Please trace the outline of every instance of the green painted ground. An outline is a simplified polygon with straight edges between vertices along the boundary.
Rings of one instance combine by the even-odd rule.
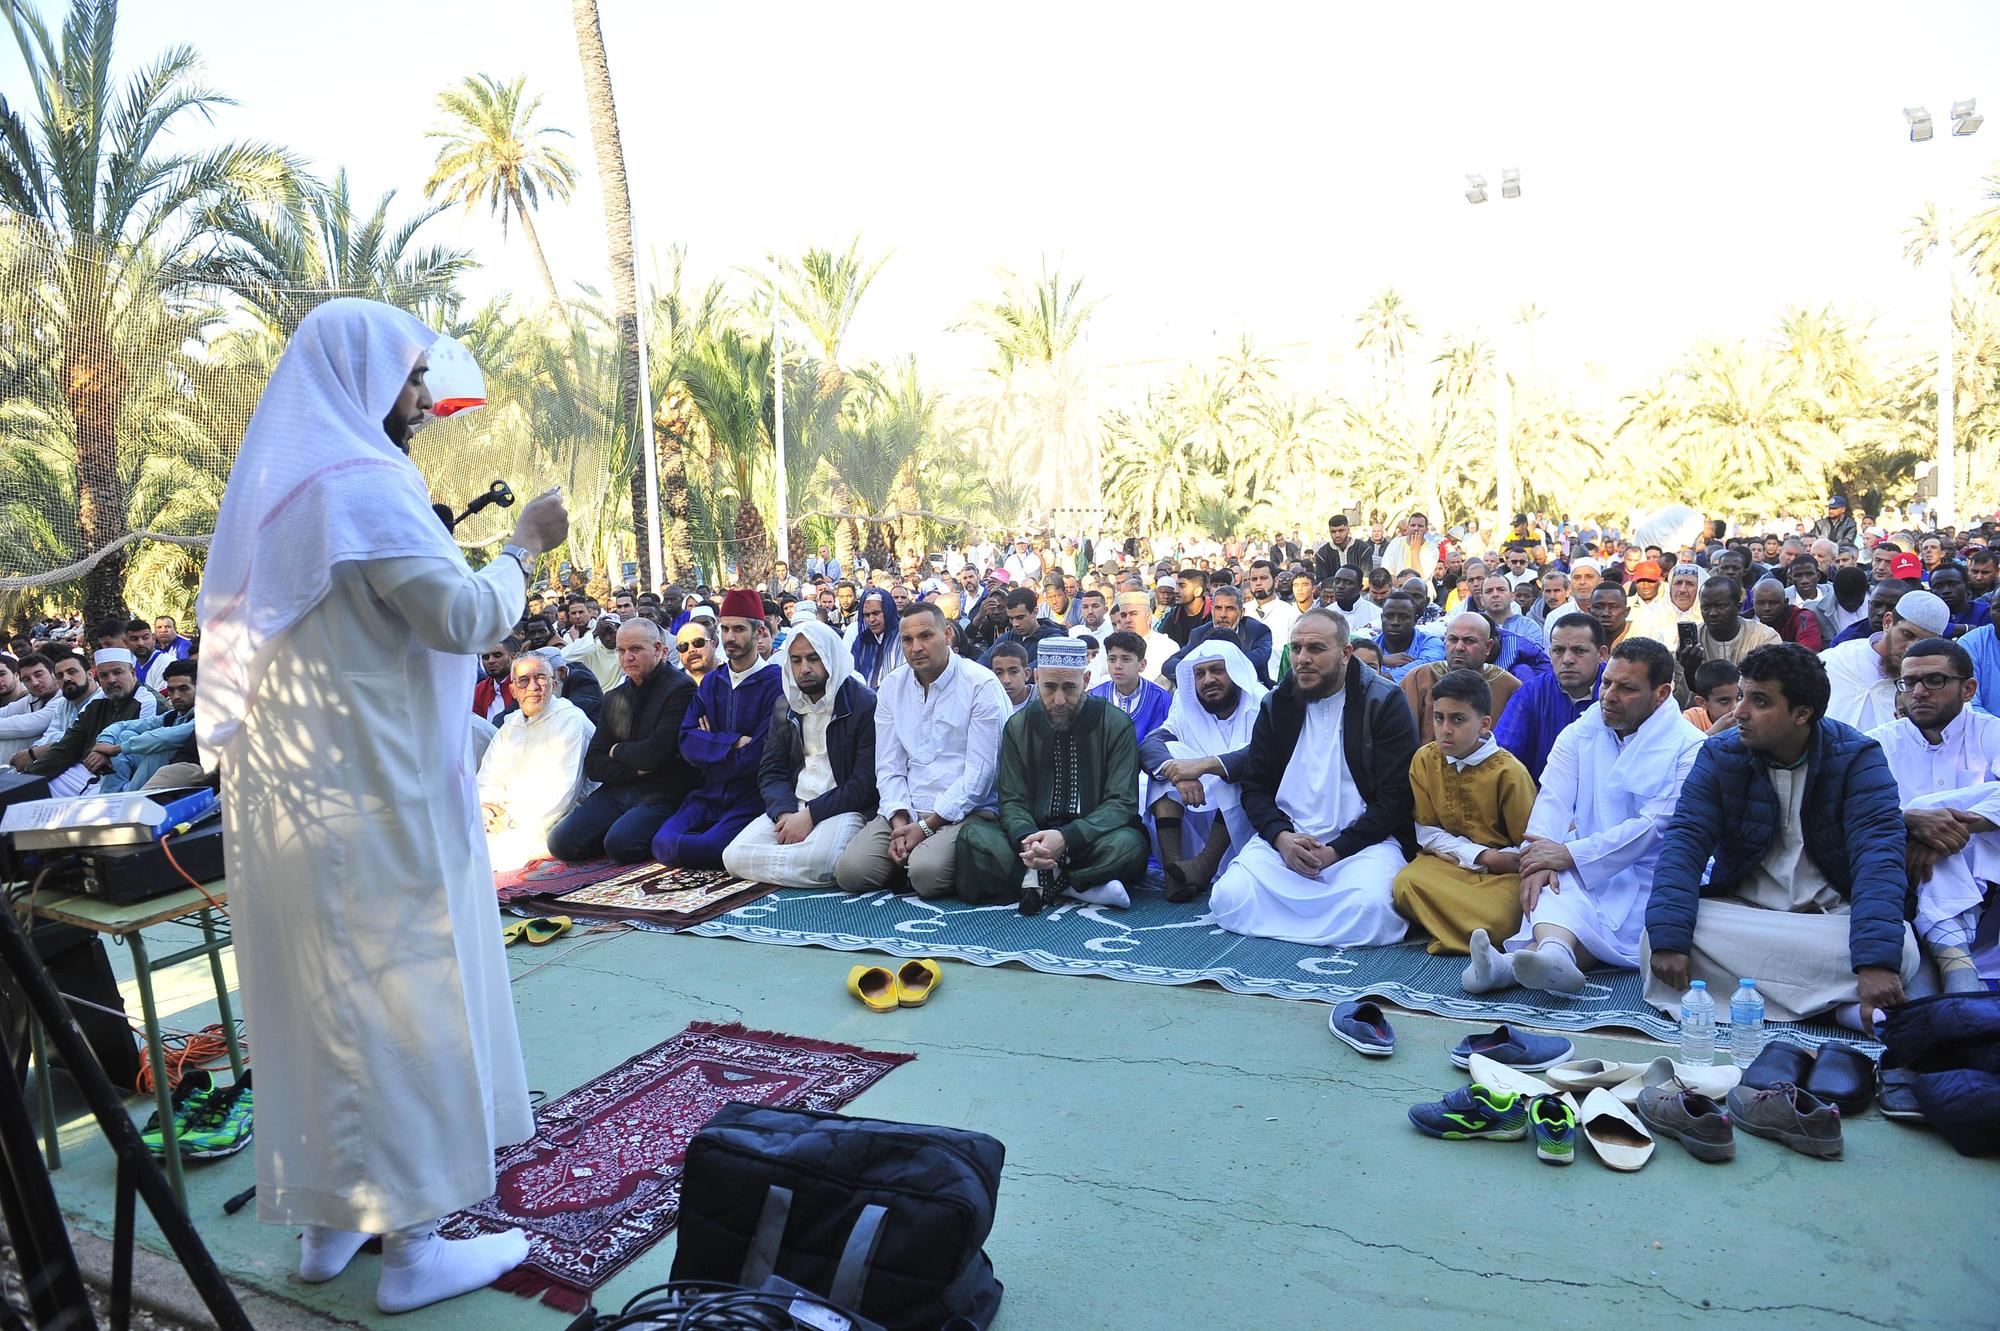
[[[850,955],[715,939],[617,933],[513,950],[531,1086],[559,1094],[700,1018],[917,1053],[851,1107],[857,1114],[976,1127],[1006,1142],[1009,1154],[991,1255],[1007,1288],[1003,1328],[1295,1328],[1512,1325],[1988,1327],[2000,1322],[2000,1164],[1963,1160],[1932,1135],[1870,1115],[1849,1125],[1847,1160],[1823,1164],[1746,1136],[1732,1165],[1702,1166],[1666,1142],[1641,1174],[1613,1175],[1583,1149],[1571,1168],[1540,1165],[1528,1144],[1433,1142],[1407,1126],[1405,1108],[1462,1082],[1444,1053],[1469,1027],[1425,1016],[1398,1017],[1401,1049],[1391,1061],[1366,1061],[1328,1036],[1324,1005],[952,964],[931,1006],[878,1017],[843,993]],[[309,1288],[293,1280],[294,1233],[219,1212],[221,1201],[253,1180],[250,1153],[192,1172],[190,1205],[205,1239],[232,1280],[300,1304],[302,1325],[322,1316],[373,1326],[412,1325],[374,1312],[371,1256],[333,1284]],[[109,1235],[111,1168],[87,1121],[71,1125],[58,1188],[78,1227]],[[561,1313],[485,1290],[425,1314],[422,1325],[447,1330],[563,1326]],[[601,1292],[604,1308],[667,1276],[671,1236]],[[169,1024],[191,1028],[211,1019],[198,997],[204,975],[184,975],[168,989]],[[1583,1036],[1578,1056],[1650,1058],[1657,1045]]]

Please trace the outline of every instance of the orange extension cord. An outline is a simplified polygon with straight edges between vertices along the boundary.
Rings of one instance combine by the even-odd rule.
[[[162,1033],[162,1046],[169,1088],[177,1088],[189,1072],[226,1062],[229,1048],[220,1023],[210,1025],[195,1033]],[[136,1091],[151,1094],[154,1089],[154,1077],[150,1062],[150,1049],[142,1046],[140,1050],[140,1070],[135,1082]],[[247,1043],[244,1057],[247,1065]]]

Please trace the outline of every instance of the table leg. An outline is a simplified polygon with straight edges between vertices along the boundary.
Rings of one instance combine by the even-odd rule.
[[[61,1168],[59,1132],[54,1099],[52,1073],[48,1058],[46,1044],[39,1019],[30,1011],[28,1018],[31,1054],[36,1076],[39,1108],[44,1130],[44,1145],[47,1168],[53,1172]]]
[[[241,1083],[245,1071],[242,1053],[236,1037],[233,1012],[225,977],[212,909],[204,909],[200,913],[205,942],[209,950],[209,959],[216,995],[220,1024],[226,1044],[234,1082]]]
[[[185,1210],[186,1201],[183,1172],[173,1115],[172,1092],[166,1073],[164,1052],[152,983],[151,964],[141,932],[134,932],[127,936],[134,953],[135,975],[139,989],[164,1150],[164,1169],[177,1200]]]

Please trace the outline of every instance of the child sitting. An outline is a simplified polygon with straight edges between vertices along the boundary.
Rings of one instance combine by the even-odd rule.
[[[1103,698],[1131,718],[1137,742],[1142,742],[1166,720],[1173,696],[1159,685],[1143,678],[1146,662],[1146,641],[1137,634],[1121,630],[1111,634],[1103,640],[1109,678],[1088,691],[1089,696]]]
[[[1519,928],[1521,913],[1518,847],[1523,840],[1537,792],[1525,767],[1492,739],[1492,691],[1478,672],[1454,669],[1433,685],[1429,702],[1434,740],[1417,750],[1410,763],[1419,856],[1400,871],[1392,886],[1395,910],[1431,935],[1428,952],[1468,954],[1473,930],[1511,934]]]
[[[1705,662],[1697,670],[1691,684],[1695,702],[1683,712],[1684,717],[1705,734],[1718,734],[1733,728],[1735,724],[1735,713],[1740,693],[1740,671],[1733,662],[1717,659]]]

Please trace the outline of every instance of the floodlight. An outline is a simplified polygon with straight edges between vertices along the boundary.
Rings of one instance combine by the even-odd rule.
[[[1976,132],[1983,123],[1983,117],[1978,113],[1976,99],[1967,99],[1953,103],[1951,110],[1954,136],[1968,136]]]
[[[1510,199],[1519,198],[1521,191],[1520,173],[1519,168],[1504,168],[1501,174],[1502,185],[1501,189],[1503,198]]]
[[[1486,190],[1487,181],[1483,174],[1471,173],[1464,176],[1467,187],[1465,195],[1469,203],[1476,204],[1485,202],[1488,196]]]
[[[1909,107],[1903,111],[1910,130],[1910,138],[1912,142],[1925,142],[1932,138],[1933,126],[1930,114],[1925,107]]]

